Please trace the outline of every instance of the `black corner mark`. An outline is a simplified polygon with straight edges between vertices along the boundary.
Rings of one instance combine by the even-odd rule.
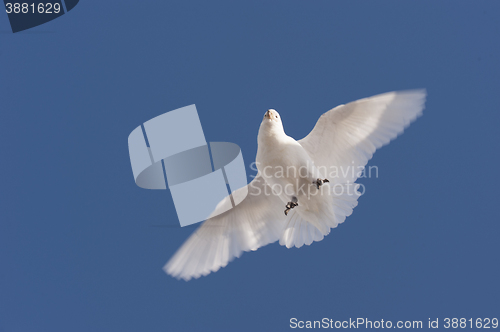
[[[66,10],[69,11],[75,7],[79,1],[80,0],[62,0],[64,1],[66,6]]]
[[[69,11],[75,7],[79,0],[47,0],[43,1],[9,0],[4,0],[5,8],[7,14],[11,25],[12,30],[14,33],[35,27],[50,21],[61,16],[65,13],[64,5],[66,5],[66,11]]]

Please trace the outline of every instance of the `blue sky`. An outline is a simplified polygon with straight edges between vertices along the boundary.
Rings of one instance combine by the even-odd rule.
[[[500,3],[496,1],[361,1],[253,1],[179,2],[141,1],[99,2],[82,0],[70,13],[41,26],[12,35],[6,14],[0,16],[0,149],[2,153],[0,203],[0,331],[288,331],[290,317],[302,320],[365,318],[373,320],[420,320],[454,318],[499,317],[500,301],[499,233],[500,207],[496,190],[499,182],[500,64]],[[273,244],[246,254],[215,274],[185,283],[169,277],[160,269],[195,228],[176,228],[177,218],[169,191],[143,190],[134,184],[127,148],[127,135],[138,125],[162,113],[195,103],[208,141],[232,141],[241,147],[249,176],[257,148],[256,135],[264,112],[270,107],[280,111],[287,135],[300,139],[310,131],[321,114],[339,104],[387,91],[426,87],[429,96],[424,114],[400,137],[376,153],[368,165],[377,165],[380,177],[360,181],[367,188],[352,216],[320,242],[295,250]]]

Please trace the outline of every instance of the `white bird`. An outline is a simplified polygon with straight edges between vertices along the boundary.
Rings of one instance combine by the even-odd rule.
[[[242,202],[229,211],[218,214],[218,208],[226,204],[229,196],[219,203],[212,215],[191,235],[164,267],[165,272],[174,277],[186,280],[206,275],[226,266],[231,260],[241,255],[243,251],[255,250],[270,243],[277,241],[288,248],[309,245],[314,241],[320,241],[335,227],[351,214],[359,196],[355,182],[363,168],[376,150],[396,137],[423,112],[426,94],[424,90],[412,90],[381,94],[338,106],[322,115],[309,135],[298,141],[286,135],[278,112],[271,109],[266,112],[258,133],[258,148],[256,160],[258,174],[247,186],[248,194]],[[247,191],[243,188],[233,192],[233,196],[244,195]]]

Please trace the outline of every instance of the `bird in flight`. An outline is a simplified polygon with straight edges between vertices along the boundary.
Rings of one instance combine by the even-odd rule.
[[[285,134],[281,118],[277,111],[270,109],[265,114],[258,133],[258,147],[256,159],[258,174],[246,187],[236,190],[232,195],[246,195],[242,203],[219,215],[218,208],[226,205],[231,198],[227,197],[219,203],[211,215],[184,243],[164,267],[165,272],[174,277],[188,280],[215,272],[246,251],[254,251],[263,246],[276,241],[288,248],[309,245],[315,241],[320,241],[351,214],[359,196],[355,182],[364,167],[375,151],[395,138],[413,121],[422,114],[426,95],[425,90],[409,90],[381,94],[335,107],[321,116],[312,131],[304,138],[298,141]]]

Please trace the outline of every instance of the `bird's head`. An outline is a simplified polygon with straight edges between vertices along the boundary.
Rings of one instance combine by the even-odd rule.
[[[276,110],[272,109],[270,109],[265,113],[263,121],[274,122],[281,123],[281,119],[279,114]]]
[[[261,124],[259,132],[267,136],[272,135],[280,135],[284,133],[284,131],[280,115],[277,111],[273,109],[269,109],[265,114]]]

